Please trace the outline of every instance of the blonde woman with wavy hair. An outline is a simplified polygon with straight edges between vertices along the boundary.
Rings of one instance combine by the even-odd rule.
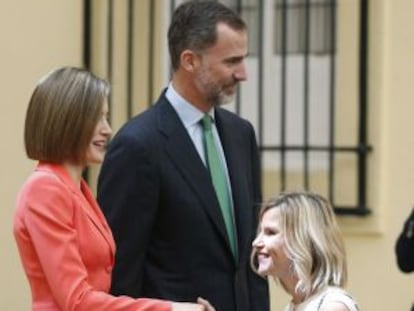
[[[264,204],[259,215],[259,223],[257,235],[253,242],[252,259],[252,266],[256,273],[264,277],[270,276],[280,283],[284,289],[292,298],[291,302],[286,306],[285,311],[357,311],[358,307],[354,301],[344,289],[347,279],[346,255],[342,236],[336,221],[331,204],[326,199],[319,195],[307,192],[292,192],[282,194]]]

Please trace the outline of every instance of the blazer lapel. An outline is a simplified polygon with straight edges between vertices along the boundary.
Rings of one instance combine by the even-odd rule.
[[[216,108],[216,124],[225,155],[232,191],[233,205],[238,243],[239,254],[244,254],[246,247],[250,248],[250,242],[249,238],[245,233],[249,231],[244,227],[252,221],[249,218],[249,211],[252,209],[247,206],[249,200],[248,194],[251,186],[247,177],[244,163],[245,157],[243,150],[241,150],[239,146],[244,144],[239,139],[247,139],[240,135],[239,129],[234,123],[233,125],[220,108]]]
[[[114,242],[111,231],[108,224],[99,207],[95,198],[94,197],[87,184],[83,179],[81,182],[81,191],[78,191],[77,194],[78,197],[81,201],[85,211],[89,218],[110,246],[111,251],[114,256],[115,254],[115,247]]]
[[[97,203],[85,181],[81,180],[81,188],[78,187],[72,179],[69,174],[63,166],[59,165],[41,163],[43,164],[39,164],[38,169],[48,171],[52,173],[58,177],[70,190],[79,203],[79,204],[93,224],[102,235],[109,245],[111,250],[113,256],[115,252],[115,246],[113,241],[112,234],[103,215],[98,206]]]
[[[172,106],[168,102],[163,96],[159,103],[159,128],[165,138],[165,150],[182,175],[194,192],[199,198],[204,208],[222,237],[226,242],[230,251],[229,241],[227,236],[224,222],[216,195],[207,170],[203,163],[186,130]]]

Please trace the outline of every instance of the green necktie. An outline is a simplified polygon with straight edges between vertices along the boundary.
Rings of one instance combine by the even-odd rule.
[[[235,258],[237,258],[237,247],[233,219],[231,201],[224,167],[223,167],[212,132],[212,120],[209,115],[205,115],[202,120],[204,143],[204,150],[207,164],[211,177],[221,209],[230,243],[231,249]]]

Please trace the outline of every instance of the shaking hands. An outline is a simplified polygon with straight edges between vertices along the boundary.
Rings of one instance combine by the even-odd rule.
[[[197,299],[197,303],[187,303],[173,302],[172,305],[172,311],[216,311],[214,307],[206,300],[200,297]]]

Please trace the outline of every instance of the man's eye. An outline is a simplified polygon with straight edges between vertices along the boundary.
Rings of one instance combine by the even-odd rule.
[[[226,63],[231,64],[237,64],[241,63],[243,59],[241,58],[232,58],[226,61],[228,62]]]

